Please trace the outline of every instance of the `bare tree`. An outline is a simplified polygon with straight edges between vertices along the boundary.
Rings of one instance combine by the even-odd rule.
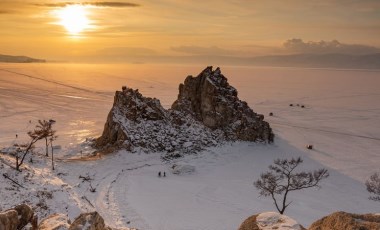
[[[52,170],[55,170],[54,163],[54,154],[53,149],[54,151],[53,145],[53,141],[57,139],[59,137],[55,135],[54,135],[52,136],[51,136],[49,140],[51,148],[51,154],[52,166]],[[54,132],[55,134],[55,131]]]
[[[34,147],[33,143],[30,147],[30,143],[18,144],[17,143],[12,146],[15,148],[14,154],[16,159],[16,170],[20,171],[19,168],[19,166],[23,163],[20,163],[21,157],[26,152],[33,152],[34,148]]]
[[[56,131],[52,129],[52,124],[53,124],[52,120],[48,121],[44,120],[38,120],[38,122],[39,124],[35,127],[42,131],[42,138],[45,139],[45,142],[46,156],[48,156],[48,152],[49,142],[50,138],[54,136]]]
[[[288,193],[293,191],[300,190],[313,187],[320,187],[319,182],[329,176],[328,170],[323,168],[318,170],[307,172],[302,171],[297,173],[293,171],[304,161],[299,157],[296,159],[293,158],[289,160],[285,159],[278,159],[274,160],[274,164],[269,166],[270,171],[262,174],[261,175],[260,179],[254,182],[254,186],[260,191],[260,195],[265,197],[270,196],[273,200],[276,207],[280,214],[283,214],[285,210],[292,202],[287,203],[287,199]]]
[[[378,201],[380,201],[380,176],[377,172],[370,176],[370,178],[366,181],[365,185],[366,183],[367,191],[372,195],[368,198],[371,200]]]
[[[17,153],[16,158],[16,170],[20,171],[20,167],[23,163],[26,156],[34,147],[34,144],[39,140],[43,138],[43,134],[42,130],[38,129],[38,127],[35,127],[37,128],[33,131],[29,131],[28,134],[30,137],[31,138],[29,143],[20,145],[18,145]],[[19,153],[23,154],[22,155],[21,160],[20,159]]]

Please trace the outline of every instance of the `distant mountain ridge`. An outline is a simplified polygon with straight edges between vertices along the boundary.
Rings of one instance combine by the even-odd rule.
[[[46,62],[46,60],[33,58],[25,56],[18,56],[4,55],[0,54],[0,62],[11,63],[42,63]]]

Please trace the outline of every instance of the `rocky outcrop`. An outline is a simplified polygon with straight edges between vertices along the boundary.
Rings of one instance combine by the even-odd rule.
[[[260,230],[260,228],[258,226],[256,221],[257,215],[253,215],[253,216],[248,217],[240,226],[238,230]]]
[[[241,225],[238,230],[266,230],[276,229],[299,230],[306,230],[303,226],[297,223],[296,221],[289,217],[275,212],[264,212],[266,213],[261,213],[257,215],[252,216],[246,219]]]
[[[271,129],[268,123],[263,121],[264,116],[256,113],[250,108],[246,102],[239,99],[237,90],[228,83],[227,79],[218,68],[213,71],[212,67],[208,67],[196,77],[190,76],[186,78],[184,84],[180,84],[178,99],[172,104],[172,109],[186,114],[190,114],[199,121],[213,130],[219,129],[223,131],[227,139],[232,140],[256,141],[259,140],[272,142],[274,137]]]
[[[105,224],[104,220],[97,212],[83,213],[76,218],[72,224],[67,215],[58,213],[59,214],[53,214],[44,219],[37,225],[37,218],[34,218],[34,213],[31,207],[25,204],[21,204],[12,209],[7,210],[3,212],[0,212],[0,230],[15,230],[27,228],[33,230],[138,230],[134,228],[127,228],[127,227],[115,229],[109,227]]]
[[[41,221],[39,225],[38,226],[38,230],[68,230],[70,226],[69,221],[70,223],[68,216],[64,214],[58,214],[58,213],[49,216]]]
[[[123,86],[123,90],[116,92],[113,106],[107,118],[103,133],[96,141],[97,148],[123,148],[132,151],[162,151],[170,153],[169,155],[175,156],[179,156],[183,153],[198,151],[207,146],[212,146],[217,144],[220,139],[218,136],[222,133],[213,131],[191,117],[180,114],[176,111],[165,110],[161,105],[158,99],[151,98],[142,96],[138,91]]]
[[[380,230],[380,215],[368,214],[363,215],[346,213],[344,212],[336,212],[319,220],[315,222],[310,226],[309,230],[319,230],[334,229],[357,230]]]
[[[16,230],[18,225],[19,225],[18,214],[16,210],[7,210],[9,211],[1,212],[0,215],[0,229],[3,229]]]
[[[92,212],[90,213],[83,213],[78,216],[71,225],[69,229],[70,230],[112,230],[109,228],[105,226],[104,219],[96,212]]]
[[[35,224],[32,221],[34,216],[34,212],[30,206],[25,204],[20,204],[11,209],[8,210],[0,213],[0,229],[14,230],[19,229],[23,229],[28,223]]]
[[[13,209],[17,211],[19,219],[19,222],[18,229],[21,229],[29,223],[31,222],[34,215],[34,212],[30,206],[26,204],[22,204],[15,206]]]
[[[141,96],[143,95],[136,90],[124,87],[122,91],[117,91],[114,98],[114,104],[107,118],[103,133],[101,137],[97,139],[97,146],[103,146],[108,144],[115,145],[128,145],[133,144],[134,135],[133,137],[134,132],[129,132],[131,128],[140,124],[145,121],[157,121],[156,124],[160,121],[164,122],[167,115],[167,113],[160,103],[158,99],[154,99]],[[142,128],[141,126],[136,128]],[[136,139],[139,139],[137,135]],[[123,143],[127,141],[129,143]]]
[[[103,149],[108,148],[122,148],[132,151],[162,151],[167,152],[169,157],[176,157],[186,153],[196,152],[208,146],[214,146],[226,140],[265,141],[272,142],[274,136],[268,123],[264,121],[263,115],[256,114],[248,107],[247,103],[240,100],[237,96],[237,90],[228,84],[227,79],[221,73],[219,68],[212,72],[212,67],[207,67],[196,79],[190,76],[185,80],[185,84],[181,84],[178,98],[169,110],[163,108],[158,99],[145,97],[139,92],[125,86],[115,93],[113,106],[108,115],[102,135],[95,142],[96,147]]]
[[[195,166],[191,165],[184,164],[186,165],[180,164],[174,164],[173,166],[172,164],[171,171],[172,173],[178,175],[189,174],[193,174],[195,171]]]

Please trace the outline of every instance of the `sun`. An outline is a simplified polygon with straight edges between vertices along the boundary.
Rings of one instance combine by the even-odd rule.
[[[69,34],[74,35],[78,35],[83,31],[89,28],[90,28],[90,22],[88,18],[87,19],[87,14],[86,7],[82,5],[69,5],[61,9],[57,12],[58,17],[60,20],[59,24],[63,26],[68,32]]]

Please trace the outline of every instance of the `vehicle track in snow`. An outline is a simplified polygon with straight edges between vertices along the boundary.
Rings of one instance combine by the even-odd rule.
[[[108,93],[100,92],[99,92],[85,88],[75,86],[67,84],[57,81],[55,81],[43,78],[44,77],[39,77],[31,75],[18,72],[5,69],[0,69],[0,71],[6,72],[17,75],[27,77],[33,79],[42,81],[69,88],[85,92],[100,95],[107,95],[108,97]]]

